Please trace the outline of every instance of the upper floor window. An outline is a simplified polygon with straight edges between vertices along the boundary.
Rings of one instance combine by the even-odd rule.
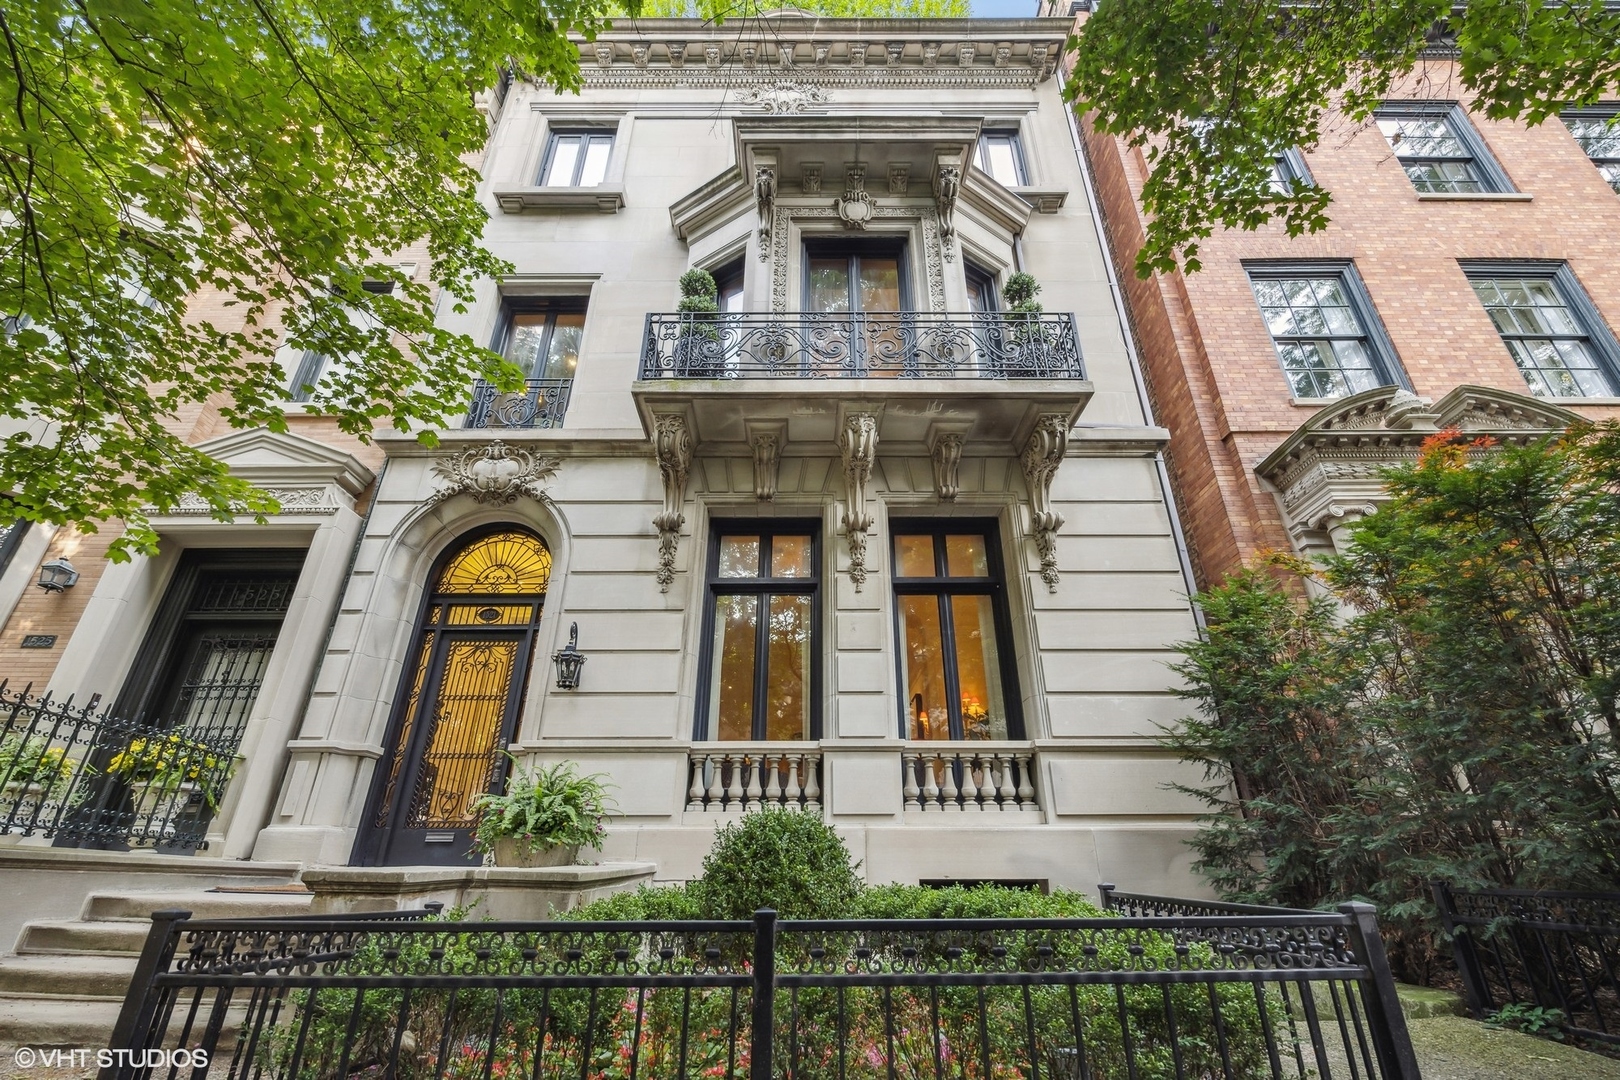
[[[1376,123],[1417,191],[1425,193],[1488,193],[1512,191],[1512,185],[1491,156],[1460,107],[1452,103],[1412,102],[1386,105],[1376,112]]]
[[[1611,103],[1593,108],[1567,111],[1562,117],[1577,142],[1596,166],[1603,177],[1616,192],[1620,194],[1620,104]]]
[[[806,241],[805,311],[818,313],[869,312],[896,312],[910,309],[903,241],[874,239],[861,241]]]
[[[1020,187],[1029,184],[1018,132],[1009,130],[994,130],[982,132],[977,148],[976,165],[1006,187]]]
[[[1466,267],[1472,285],[1533,394],[1538,397],[1605,397],[1617,394],[1615,373],[1620,362],[1620,348],[1566,266],[1497,264]]]
[[[964,268],[970,311],[986,313],[993,312],[999,309],[999,298],[997,292],[995,275],[981,267],[969,262],[964,262]]]
[[[1276,155],[1273,160],[1271,184],[1273,190],[1279,194],[1286,195],[1291,194],[1296,180],[1308,185],[1313,182],[1303,157],[1299,150],[1292,148]]]
[[[292,360],[293,350],[285,348],[278,358],[283,364],[283,370],[291,369],[286,398],[290,403],[307,403],[322,379],[343,374],[347,369],[349,356],[332,357],[318,350],[303,350]],[[395,291],[395,280],[366,278],[360,282],[362,291],[375,295],[390,295]],[[368,332],[380,324],[370,315],[352,307],[346,307],[346,312],[351,323],[362,332]],[[397,268],[406,279],[414,278],[416,263],[400,263]]]
[[[1295,398],[1315,399],[1343,397],[1394,382],[1393,353],[1377,324],[1370,302],[1349,266],[1297,268],[1250,268],[1251,285]]]
[[[720,312],[739,312],[744,310],[745,269],[743,260],[739,258],[714,270],[713,275],[717,288],[717,301]]]
[[[508,308],[498,349],[506,359],[521,369],[528,380],[564,380],[573,378],[577,365],[585,318],[584,308],[557,304],[514,304]]]
[[[541,171],[541,186],[592,187],[602,184],[605,178],[615,134],[610,130],[598,130],[553,131],[550,135]]]
[[[895,522],[892,526],[894,578],[904,737],[913,740],[999,740],[1023,738],[1004,588],[994,524],[952,519]]]
[[[815,705],[819,679],[818,605],[819,587],[819,522],[758,521],[716,524],[708,555],[708,598],[700,669],[704,687],[697,722],[697,737],[726,741],[796,741],[820,737]]]

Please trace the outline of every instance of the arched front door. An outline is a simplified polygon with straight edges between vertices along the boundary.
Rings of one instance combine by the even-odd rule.
[[[475,819],[471,805],[478,796],[496,789],[506,773],[503,751],[514,736],[551,569],[551,555],[539,537],[517,527],[507,526],[477,534],[440,560],[419,623],[385,755],[379,766],[356,854],[361,865],[467,865]]]

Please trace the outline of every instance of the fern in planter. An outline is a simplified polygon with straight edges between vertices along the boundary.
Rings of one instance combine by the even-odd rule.
[[[505,794],[484,794],[473,801],[472,808],[478,816],[472,851],[477,854],[496,853],[500,864],[509,853],[526,862],[535,854],[550,852],[571,862],[581,846],[601,850],[605,819],[612,806],[602,774],[578,775],[573,762],[559,762],[530,771],[516,770],[509,780]]]

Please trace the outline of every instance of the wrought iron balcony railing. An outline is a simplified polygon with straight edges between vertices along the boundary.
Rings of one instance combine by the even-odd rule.
[[[760,378],[912,378],[1083,379],[1085,375],[1073,314],[955,313],[917,312],[883,313],[725,313],[648,314],[640,371],[642,380],[669,378],[739,379]]]
[[[475,383],[472,402],[464,425],[468,428],[561,428],[569,402],[572,380],[528,380],[523,391],[503,393],[487,382],[480,380]]]

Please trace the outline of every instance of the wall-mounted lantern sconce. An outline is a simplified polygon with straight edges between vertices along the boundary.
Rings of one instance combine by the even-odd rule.
[[[579,685],[581,670],[587,658],[577,649],[578,633],[577,622],[571,624],[569,640],[567,645],[554,653],[552,658],[557,668],[557,688],[565,690],[576,689]]]
[[[61,592],[76,585],[80,575],[65,556],[42,564],[39,571],[38,586],[48,592]]]

